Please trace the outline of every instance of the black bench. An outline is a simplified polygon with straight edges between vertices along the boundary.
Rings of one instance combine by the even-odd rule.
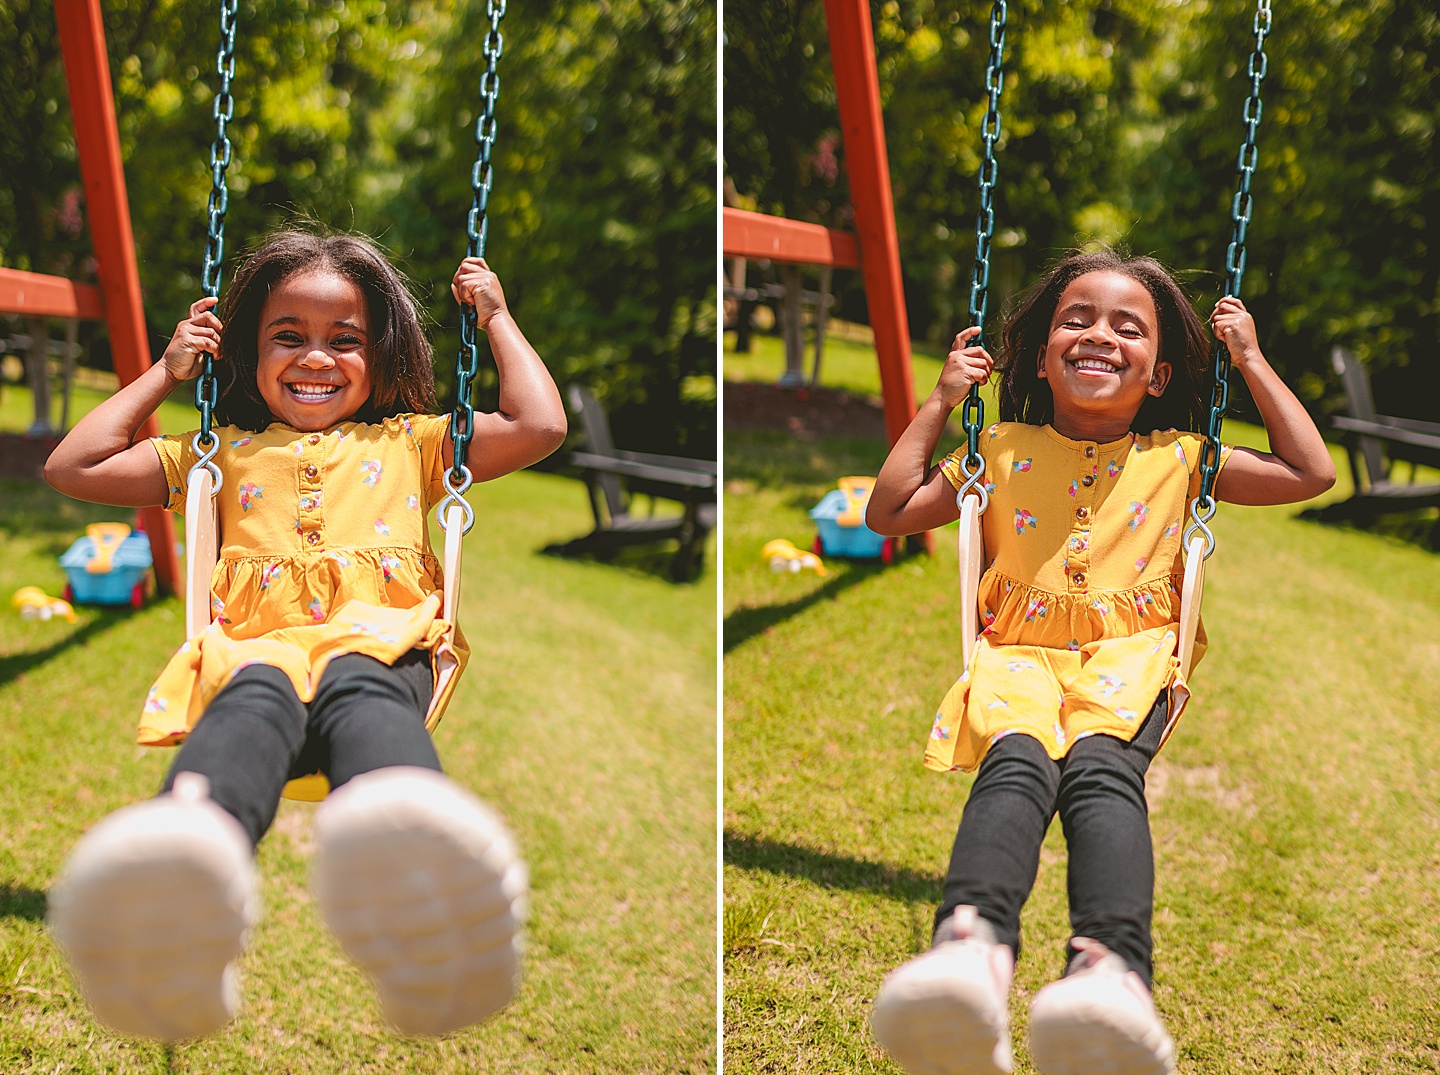
[[[670,574],[676,581],[690,581],[700,572],[706,539],[717,523],[718,464],[714,461],[619,450],[614,447],[606,414],[590,391],[578,385],[570,385],[565,392],[571,409],[580,420],[585,440],[583,449],[573,452],[569,460],[586,483],[596,527],[589,533],[565,543],[548,546],[546,552],[561,555],[606,558],[622,548],[674,540],[679,543],[670,563]],[[655,498],[671,500],[684,505],[680,515],[653,515]],[[634,494],[652,498],[651,514],[637,514],[631,511]]]
[[[1331,425],[1343,434],[1355,492],[1348,499],[1305,512],[1304,516],[1324,521],[1347,520],[1366,526],[1383,514],[1440,506],[1440,483],[1416,483],[1416,465],[1440,467],[1440,423],[1377,414],[1368,374],[1353,354],[1338,345],[1332,351],[1332,363],[1346,391],[1349,413],[1331,416]],[[1398,481],[1395,464],[1402,461],[1410,465],[1409,481]],[[1440,538],[1440,523],[1431,538]]]

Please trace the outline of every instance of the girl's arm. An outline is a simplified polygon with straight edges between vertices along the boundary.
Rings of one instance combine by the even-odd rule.
[[[489,480],[533,464],[550,455],[563,443],[567,430],[566,411],[550,373],[509,312],[498,278],[482,258],[465,258],[452,280],[452,292],[458,302],[475,305],[478,324],[488,335],[499,373],[499,407],[495,413],[476,413],[466,463],[475,481]],[[453,466],[453,443],[445,440],[445,466]]]
[[[1329,489],[1336,480],[1335,468],[1324,441],[1306,410],[1266,361],[1259,348],[1253,319],[1237,297],[1222,297],[1210,319],[1217,338],[1228,347],[1234,365],[1239,368],[1256,403],[1269,438],[1271,453],[1237,446],[1215,480],[1215,497],[1226,502],[1254,505],[1279,504],[1307,500]]]
[[[147,439],[135,442],[135,435],[176,385],[199,374],[202,353],[218,354],[221,324],[211,310],[216,300],[204,297],[192,305],[189,317],[180,322],[161,360],[79,420],[50,455],[44,467],[44,477],[55,489],[75,499],[121,506],[159,506],[168,503],[169,489],[159,455]]]
[[[868,501],[865,521],[869,528],[882,535],[906,535],[924,532],[959,518],[954,487],[939,468],[929,465],[952,411],[963,401],[972,384],[985,382],[994,366],[991,357],[983,348],[966,346],[981,330],[971,326],[957,335],[936,387],[888,454]]]

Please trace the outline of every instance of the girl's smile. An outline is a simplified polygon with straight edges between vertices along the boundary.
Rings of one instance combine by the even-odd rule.
[[[323,430],[352,417],[369,399],[372,385],[367,353],[371,342],[367,303],[362,289],[351,280],[332,271],[321,269],[289,275],[273,286],[261,310],[258,344],[257,379],[261,395],[277,420],[305,432]]]
[[[1157,361],[1159,350],[1158,316],[1153,298],[1143,283],[1123,273],[1099,270],[1079,276],[1064,289],[1057,304],[1045,345],[1039,358],[1039,377],[1048,381],[1054,401],[1054,424],[1058,432],[1073,439],[1108,441],[1124,436],[1147,395],[1161,396],[1171,374],[1170,363]]]

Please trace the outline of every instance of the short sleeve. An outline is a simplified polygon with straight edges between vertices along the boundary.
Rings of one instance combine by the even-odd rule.
[[[958,492],[968,479],[962,467],[962,460],[968,450],[968,442],[963,444],[943,458],[937,466]],[[980,447],[982,455],[1008,443],[1008,439],[1000,439],[997,445],[997,438],[1002,438],[1010,426],[1004,423],[995,422],[986,428],[984,440]]]
[[[407,432],[413,437],[420,452],[425,495],[425,508],[427,512],[446,497],[448,491],[443,479],[446,468],[444,451],[450,430],[450,415],[413,414],[404,418]]]
[[[168,493],[164,508],[183,514],[188,488],[188,475],[197,458],[192,442],[199,431],[193,431],[180,436],[172,435],[151,438],[150,442],[155,448],[164,471]]]

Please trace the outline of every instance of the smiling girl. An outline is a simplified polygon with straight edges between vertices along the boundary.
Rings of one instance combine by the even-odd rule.
[[[1145,793],[1147,767],[1181,715],[1189,692],[1177,660],[1182,520],[1200,485],[1201,429],[1208,415],[1201,388],[1208,349],[1204,328],[1176,281],[1152,258],[1121,258],[1109,250],[1065,258],[1021,298],[1002,330],[1000,421],[981,434],[990,504],[981,519],[988,563],[978,591],[982,630],[969,665],[939,705],[924,760],[931,770],[978,770],[962,813],[930,949],[887,976],[875,1001],[871,1022],[877,1039],[911,1075],[979,1075],[1011,1070],[1007,998],[1020,945],[1020,912],[1034,884],[1045,830],[1058,812],[1066,836],[1071,927],[1066,975],[1037,993],[1030,1014],[1031,1057],[1046,1075],[1110,1071],[1159,1075],[1173,1066],[1174,1047],[1151,1002],[1153,861]],[[1210,325],[1245,378],[1270,437],[1271,452],[1223,447],[1213,494],[1231,503],[1272,504],[1309,499],[1334,483],[1334,466],[1313,421],[1259,352],[1253,320],[1238,299],[1226,297],[1213,310]],[[929,465],[951,412],[992,370],[991,355],[971,343],[980,329],[960,332],[934,391],[890,452],[870,498],[866,523],[881,534],[913,535],[956,520],[961,451]]]
[[[78,500],[184,510],[195,434],[135,441],[140,426],[177,385],[199,374],[202,353],[216,354],[220,556],[211,581],[212,623],[172,657],[145,699],[138,740],[145,745],[181,745],[158,798],[117,811],[79,841],[51,895],[51,920],[98,1019],[121,1031],[173,1040],[213,1032],[234,1015],[239,994],[233,965],[259,912],[252,853],[273,821],[286,779],[320,771],[334,790],[317,815],[316,895],[345,949],[375,976],[387,1016],[406,1034],[441,1033],[477,1021],[506,1004],[516,985],[525,872],[500,819],[444,776],[429,734],[453,691],[467,648],[441,607],[442,577],[428,538],[427,513],[442,497],[453,454],[449,417],[436,416],[431,350],[405,280],[371,242],[353,236],[282,232],[271,237],[241,265],[217,315],[212,298],[195,302],[157,364],[79,421],[47,461],[46,478]],[[451,290],[489,336],[500,378],[499,409],[476,415],[465,462],[476,480],[492,479],[545,458],[565,436],[565,411],[550,375],[508,311],[498,279],[481,258],[464,259]]]

